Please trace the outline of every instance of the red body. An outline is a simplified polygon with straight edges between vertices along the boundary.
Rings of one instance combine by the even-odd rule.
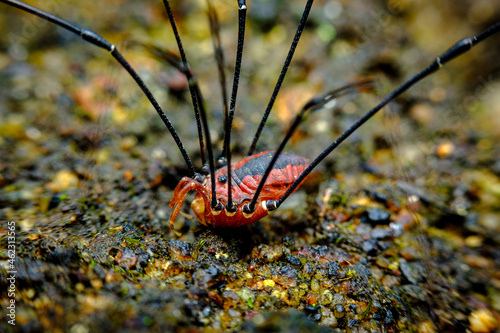
[[[170,206],[173,210],[170,220],[172,226],[180,211],[185,196],[191,189],[197,192],[191,206],[200,223],[214,227],[236,227],[250,224],[270,214],[263,203],[268,200],[277,200],[284,194],[289,186],[294,182],[310,163],[306,158],[290,153],[282,153],[278,158],[272,171],[267,179],[257,202],[255,211],[249,215],[242,211],[243,205],[251,201],[265,171],[275,152],[263,152],[245,158],[239,162],[232,164],[232,199],[238,210],[233,213],[225,211],[215,211],[211,209],[211,176],[206,177],[204,183],[202,184],[189,177],[184,177],[176,187]],[[224,180],[227,176],[227,167],[219,169],[215,174],[216,182],[216,197],[225,207],[227,203],[227,184]]]

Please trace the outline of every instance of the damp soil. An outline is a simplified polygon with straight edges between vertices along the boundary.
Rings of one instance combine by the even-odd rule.
[[[280,209],[253,225],[240,228],[213,229],[202,226],[192,217],[188,198],[173,230],[169,228],[170,203],[176,183],[187,174],[187,167],[163,124],[130,78],[104,52],[57,28],[0,4],[0,237],[2,243],[0,277],[2,310],[10,303],[8,273],[15,268],[15,326],[9,325],[6,314],[0,320],[1,332],[201,331],[294,332],[496,332],[500,321],[500,128],[499,37],[493,38],[414,88],[373,119],[327,159]],[[336,105],[312,114],[286,149],[311,159],[384,95],[460,38],[477,33],[500,17],[500,6],[488,1],[462,2],[394,1],[370,3],[359,1],[316,1],[289,73],[257,150],[276,148],[294,114],[310,97],[368,77],[374,80],[371,88],[340,99]],[[101,4],[39,2],[56,14],[97,31],[117,45],[145,79],[171,119],[195,164],[200,167],[200,153],[186,85],[182,75],[133,41],[177,49],[160,2],[140,3],[114,0]],[[232,146],[235,160],[245,155],[278,75],[304,4],[300,1],[253,1],[249,6],[248,29]],[[203,2],[187,1],[173,6],[193,71],[197,75],[209,109],[213,143],[219,153],[223,119],[219,85]],[[236,42],[236,3],[217,1],[227,73],[232,73]],[[15,262],[9,261],[9,226],[15,224]]]

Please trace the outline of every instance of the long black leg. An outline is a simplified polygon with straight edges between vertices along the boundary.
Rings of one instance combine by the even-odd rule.
[[[245,0],[238,0],[238,5],[239,9],[238,16],[239,14],[238,29],[238,41],[236,58],[232,90],[230,106],[229,111],[229,119],[227,126],[225,130],[225,135],[223,149],[219,161],[220,165],[230,164],[229,160],[230,156],[226,156],[229,149],[230,143],[230,139],[232,124],[234,118],[235,108],[240,76],[242,60],[245,32],[246,18],[247,8]]]
[[[2,2],[37,16],[43,19],[58,25],[68,31],[78,35],[86,41],[94,45],[109,51],[111,54],[130,75],[141,89],[155,109],[172,136],[178,147],[190,171],[192,177],[198,177],[193,165],[175,129],[149,89],[141,78],[126,60],[118,51],[115,46],[93,31],[80,27],[39,9],[15,0],[0,0]]]
[[[185,66],[181,59],[174,53],[154,44],[147,44],[135,41],[131,41],[128,45],[135,46],[140,46],[153,55],[163,60],[185,75],[190,91],[195,94],[193,95],[198,106],[198,99],[199,101],[199,108],[200,112],[195,111],[196,121],[201,123],[200,114],[202,111],[204,115],[205,105],[204,100],[200,89],[196,75],[192,72],[190,68]],[[206,161],[205,146],[202,146],[201,153],[202,163],[203,167],[202,172],[206,175],[210,173]],[[203,133],[198,128],[198,136],[200,139],[200,144],[204,144]]]
[[[397,88],[384,98],[378,105],[368,112],[347,130],[343,133],[323,152],[306,168],[280,199],[267,201],[266,205],[269,210],[273,210],[279,207],[300,184],[318,164],[355,131],[387,104],[392,101],[411,87],[426,77],[435,72],[448,62],[457,57],[469,51],[473,47],[484,40],[493,35],[500,32],[500,22],[496,23],[477,35],[470,38],[466,38],[459,41],[438,57],[426,68],[412,77]]]
[[[198,89],[194,89],[194,95],[199,107],[199,112],[201,119],[201,123],[203,127],[203,131],[205,135],[206,147],[208,155],[208,159],[211,179],[214,179],[215,173],[215,164],[214,160],[210,133],[209,131],[207,117],[203,98],[198,86],[197,84]],[[172,11],[168,0],[163,0],[164,5],[167,11],[174,32],[184,65],[187,69],[187,62],[180,38],[175,23]],[[219,203],[215,195],[215,181],[212,181],[212,193],[211,208],[218,210],[223,210],[222,204]],[[190,89],[194,86],[190,85]],[[184,57],[182,56],[184,53]]]
[[[286,144],[298,127],[306,115],[311,112],[318,110],[325,105],[335,99],[343,95],[356,91],[356,89],[371,83],[372,81],[367,80],[344,86],[328,93],[325,95],[320,97],[316,97],[308,101],[301,109],[295,118],[287,133],[272,158],[256,190],[251,202],[245,205],[243,209],[245,213],[252,213],[255,209],[258,198],[269,175],[273,168],[275,163],[282,152]]]
[[[212,39],[219,77],[219,81],[221,89],[225,127],[225,131],[227,132],[227,128],[229,116],[229,112],[227,98],[227,90],[224,66],[224,56],[221,45],[219,21],[211,0],[207,0],[208,10],[208,16]],[[226,205],[231,207],[231,211],[235,209],[234,205],[232,201],[231,182],[231,174],[230,165],[228,165],[228,201]],[[212,198],[215,197],[215,185],[216,181],[212,173]]]
[[[226,165],[227,167],[227,177],[228,199],[226,206],[226,210],[229,212],[235,212],[237,209],[232,200],[232,181],[231,158],[230,143],[232,122],[234,117],[236,101],[240,75],[243,50],[245,30],[246,12],[247,9],[245,0],[238,0],[239,13],[238,34],[238,41],[235,67],[231,97],[231,101],[228,114],[227,109],[225,89],[225,78],[221,84],[223,95],[225,118],[225,131],[223,147],[221,157],[218,161],[218,167]],[[222,79],[224,75],[222,53],[219,47],[216,53],[221,55],[217,57],[220,76]],[[211,24],[213,35],[219,40],[218,44],[220,45],[220,37],[217,25]],[[209,10],[213,12],[213,16],[216,21],[217,16],[209,1]]]
[[[182,61],[183,67],[180,71],[185,75],[188,81],[190,93],[194,110],[198,133],[199,142],[200,146],[200,152],[203,166],[206,162],[206,156],[203,137],[202,127],[200,119],[200,114],[198,106],[203,107],[203,100],[198,101],[197,95],[198,96],[197,90],[199,92],[199,96],[201,96],[201,93],[197,85],[196,80],[193,76],[189,68],[186,56],[184,50],[182,42],[176,24],[175,19],[168,0],[164,0],[164,5],[166,9],[169,19],[178,47],[180,56]]]
[[[296,48],[299,41],[305,25],[307,21],[308,16],[314,0],[308,0],[304,10],[298,27],[281,72],[269,102],[267,106],[262,119],[249,150],[247,154],[249,156],[253,154],[258,140],[273,106],[282,84],[294,54]]]

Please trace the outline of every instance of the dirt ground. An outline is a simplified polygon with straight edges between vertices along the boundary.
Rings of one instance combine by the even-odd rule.
[[[170,202],[175,186],[188,170],[168,131],[132,79],[120,68],[109,54],[48,23],[0,3],[0,238],[2,242],[0,277],[2,313],[1,332],[201,331],[288,332],[316,331],[353,332],[495,332],[500,330],[500,66],[500,36],[494,36],[417,85],[373,118],[328,157],[285,204],[269,216],[246,228],[210,229],[198,224],[189,207],[191,194],[174,226],[180,236],[169,228]],[[404,81],[461,38],[474,35],[500,19],[500,3],[489,1],[414,0],[368,1],[316,1],[257,151],[276,149],[294,115],[309,98],[365,78],[374,79],[371,89],[340,98],[335,105],[312,113],[285,149],[312,159],[363,114]],[[116,45],[147,83],[170,118],[197,168],[202,168],[195,123],[185,78],[135,41],[176,51],[176,45],[161,1],[126,1],[86,2],[50,0],[32,4],[99,33]],[[276,81],[306,1],[261,0],[248,2],[247,32],[231,150],[236,161],[246,153]],[[211,134],[216,153],[220,153],[223,125],[221,96],[204,0],[172,3],[191,68],[198,78],[209,112]],[[237,35],[237,1],[217,0],[228,87],[232,81]],[[9,324],[8,307],[15,294],[15,326]],[[15,229],[15,242],[8,235]]]

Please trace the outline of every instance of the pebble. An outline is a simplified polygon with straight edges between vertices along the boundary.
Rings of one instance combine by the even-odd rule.
[[[78,184],[78,178],[71,172],[67,170],[60,170],[55,176],[51,182],[47,184],[47,188],[51,190],[56,193],[65,191],[69,189],[75,188]]]
[[[134,174],[131,171],[127,170],[128,171],[124,171],[123,176],[123,177],[127,182],[131,182],[134,178]]]
[[[422,268],[420,265],[408,263],[406,260],[400,259],[399,264],[399,268],[402,272],[404,276],[409,282],[413,284],[417,284],[421,279],[422,277],[421,273]]]
[[[417,250],[413,247],[406,247],[408,248],[401,249],[400,253],[402,257],[406,259],[407,260],[413,260],[418,257],[418,255]]]
[[[266,287],[271,287],[272,289],[275,285],[275,282],[274,281],[270,279],[267,279],[263,281],[263,285]]]
[[[448,157],[453,153],[454,149],[454,144],[449,141],[445,141],[439,145],[436,149],[436,153],[439,158],[444,158]]]
[[[364,241],[362,244],[362,250],[368,255],[373,256],[377,254],[378,248],[377,243],[371,240],[369,241]]]
[[[118,264],[119,265],[125,269],[130,269],[136,265],[137,261],[137,257],[135,253],[130,249],[128,248],[124,248],[124,249],[118,252],[115,258]]]
[[[368,211],[367,217],[369,221],[375,224],[384,224],[388,222],[389,222],[390,217],[390,213],[382,209],[378,208],[374,208],[369,210]]]
[[[301,262],[299,257],[294,255],[288,255],[286,261],[287,259],[287,262],[295,266],[300,266],[301,264]]]
[[[498,322],[491,312],[487,309],[480,309],[472,312],[468,317],[470,325],[470,329],[475,333],[484,333],[493,332],[498,326]]]
[[[436,332],[435,327],[433,323],[429,321],[424,321],[419,325],[418,330],[419,333],[434,333]]]
[[[338,319],[343,318],[345,315],[345,309],[343,305],[341,304],[337,304],[335,305],[334,316]]]
[[[371,233],[371,237],[377,239],[391,238],[395,235],[394,234],[391,228],[380,228],[376,227],[378,228],[374,228]]]
[[[472,236],[468,236],[465,240],[465,243],[468,247],[475,248],[479,247],[483,245],[484,238],[482,236],[476,235],[470,235]]]
[[[320,287],[319,283],[317,279],[313,279],[311,282],[311,290],[316,292],[319,291]]]
[[[392,288],[398,285],[399,283],[399,278],[396,277],[392,275],[385,275],[382,279],[381,283],[386,287]]]

